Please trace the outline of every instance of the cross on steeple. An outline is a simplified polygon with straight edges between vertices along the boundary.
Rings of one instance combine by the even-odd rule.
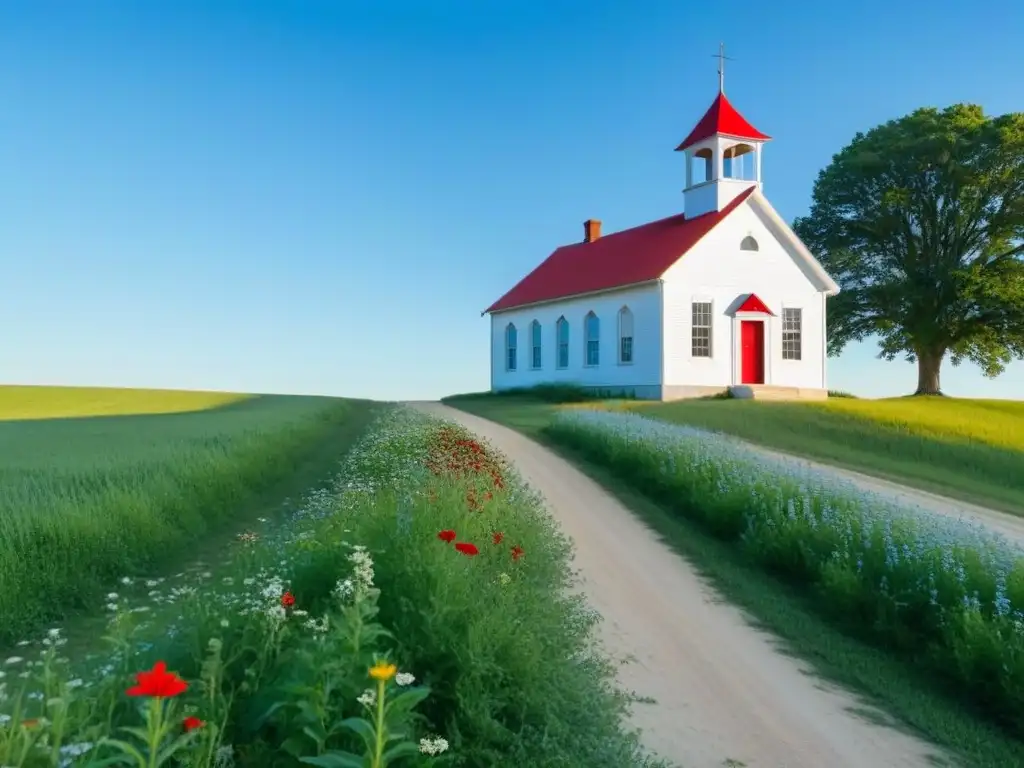
[[[720,49],[718,54],[713,55],[713,57],[718,58],[719,62],[718,70],[719,82],[719,91],[724,94],[724,78],[725,60],[734,60],[724,54],[724,43],[720,43]]]

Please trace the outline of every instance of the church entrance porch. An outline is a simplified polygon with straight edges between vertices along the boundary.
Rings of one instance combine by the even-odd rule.
[[[771,323],[775,313],[755,294],[749,293],[738,296],[727,313],[732,315],[732,368],[730,386],[754,386],[767,384],[772,382],[771,358],[768,352]]]
[[[765,342],[764,322],[760,320],[742,320],[740,324],[741,328],[741,347],[740,351],[741,361],[741,384],[763,384],[765,380]]]

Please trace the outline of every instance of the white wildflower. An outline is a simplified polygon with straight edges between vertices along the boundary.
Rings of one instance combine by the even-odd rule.
[[[399,672],[401,673],[396,674],[395,679],[396,684],[400,686],[406,686],[412,684],[415,680],[415,676],[409,673]]]
[[[74,765],[74,759],[81,756],[91,750],[94,745],[92,742],[79,742],[65,745],[59,748],[59,753],[60,759],[59,765],[63,768]]]
[[[342,602],[347,599],[353,594],[354,586],[351,579],[345,579],[343,580],[339,580],[332,591],[332,595]]]
[[[431,738],[422,738],[419,743],[419,751],[424,754],[433,756],[438,755],[446,751],[449,745],[447,741],[440,736]]]
[[[287,615],[286,609],[282,606],[277,604],[269,606],[266,610],[266,615],[273,620],[278,622],[286,620]]]
[[[376,703],[376,692],[372,689],[366,689],[357,699],[358,702],[368,707],[373,707]]]
[[[224,745],[218,748],[214,756],[214,762],[215,768],[228,768],[234,764],[234,749],[232,745]]]

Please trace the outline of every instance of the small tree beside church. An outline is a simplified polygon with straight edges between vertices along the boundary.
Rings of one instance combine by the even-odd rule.
[[[941,111],[927,107],[856,136],[817,177],[809,216],[797,219],[793,228],[843,290],[829,302],[828,333],[829,354],[837,355],[847,343],[877,334],[881,357],[890,360],[901,354],[918,365],[917,394],[940,394],[940,368],[947,354],[955,366],[964,360],[974,361],[988,377],[998,376],[1012,359],[1024,356],[1024,112],[986,118],[980,106],[960,104]]]

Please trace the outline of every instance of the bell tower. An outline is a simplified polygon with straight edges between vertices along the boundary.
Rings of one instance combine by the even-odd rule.
[[[683,153],[686,161],[686,184],[684,190],[684,211],[687,219],[722,210],[737,196],[752,186],[761,187],[761,149],[770,137],[754,128],[727,100],[724,93],[724,44],[719,51],[719,91],[714,101],[694,128],[675,150]]]

